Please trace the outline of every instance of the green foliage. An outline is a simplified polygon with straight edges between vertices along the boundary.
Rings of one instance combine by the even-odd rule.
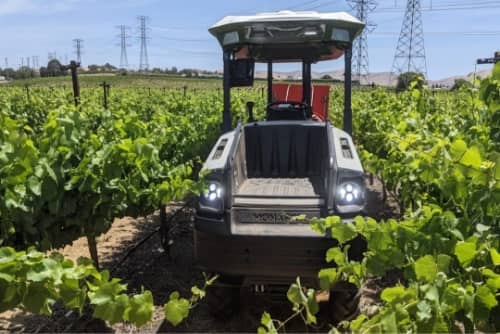
[[[86,305],[93,307],[93,317],[107,321],[111,324],[125,321],[140,327],[151,321],[154,310],[153,296],[150,291],[143,291],[139,294],[130,295],[126,293],[127,287],[118,278],[111,278],[108,271],[97,271],[89,259],[80,258],[76,264],[57,253],[53,253],[48,256],[33,249],[26,251],[16,251],[12,248],[2,247],[0,251],[0,312],[18,307],[37,314],[50,315],[52,311],[52,307],[56,301],[61,301],[66,308],[76,310],[81,313]],[[187,317],[191,308],[205,296],[205,288],[213,283],[216,277],[206,278],[203,288],[194,286],[192,295],[190,299],[181,298],[178,292],[173,292],[169,301],[164,307],[166,320],[176,326]]]
[[[190,302],[184,298],[180,298],[178,292],[174,292],[170,295],[170,299],[164,308],[165,312],[165,317],[172,325],[176,326],[179,324],[188,316],[190,307]]]
[[[96,236],[108,230],[115,217],[144,215],[150,213],[160,205],[198,191],[200,185],[194,178],[193,168],[199,168],[201,157],[206,156],[219,132],[220,115],[218,94],[208,94],[204,99],[184,98],[180,92],[171,91],[146,98],[141,93],[124,90],[115,92],[110,99],[110,110],[100,107],[100,91],[92,90],[82,97],[82,106],[75,108],[70,94],[33,89],[29,97],[20,89],[9,89],[0,93],[0,125],[4,131],[0,134],[0,244],[22,248],[34,246],[42,250],[63,246],[81,236]]]
[[[459,90],[465,88],[472,88],[472,86],[473,86],[471,82],[465,79],[455,79],[454,84],[451,89],[453,91]]]
[[[261,325],[258,329],[258,334],[274,334],[285,328],[286,324],[294,318],[299,317],[308,325],[316,324],[317,320],[316,315],[319,311],[319,306],[316,300],[316,292],[314,289],[306,288],[301,285],[300,278],[297,278],[295,283],[290,286],[287,293],[287,297],[292,306],[292,315],[284,321],[274,320],[269,313],[265,312],[262,316],[261,321]]]
[[[405,214],[401,220],[376,221],[359,217],[347,228],[335,217],[313,221],[315,231],[330,232],[341,244],[354,237],[362,237],[368,242],[363,261],[355,262],[349,260],[337,246],[327,252],[327,261],[334,261],[336,266],[319,272],[320,280],[332,284],[339,280],[363,281],[371,275],[383,276],[396,270],[402,273],[405,284],[383,289],[381,296],[383,306],[371,319],[364,315],[343,323],[343,328],[356,332],[454,332],[456,322],[463,323],[467,332],[477,330],[492,332],[499,330],[495,317],[498,313],[500,277],[499,265],[500,201],[498,126],[500,66],[496,66],[493,77],[482,82],[480,92],[463,89],[451,95],[446,92],[437,98],[426,90],[411,90],[395,97],[380,91],[371,92],[371,99],[359,100],[356,109],[359,138],[364,164],[369,171],[382,176],[388,188],[398,196]],[[359,265],[361,269],[353,273],[351,267]],[[350,230],[349,238],[344,238],[344,230]],[[330,286],[322,284],[323,289]],[[340,231],[333,231],[341,226]]]
[[[407,72],[399,75],[398,78],[396,86],[396,90],[400,92],[405,91],[411,88],[414,88],[421,89],[425,83],[425,78],[421,73],[411,72]]]

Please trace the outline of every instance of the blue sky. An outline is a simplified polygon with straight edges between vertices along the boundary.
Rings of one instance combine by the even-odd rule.
[[[221,69],[221,52],[216,42],[207,31],[208,27],[223,16],[231,14],[252,14],[258,12],[288,9],[314,9],[320,11],[350,10],[345,0],[284,0],[220,1],[182,0],[176,1],[154,0],[0,0],[0,67],[4,66],[4,57],[8,58],[10,67],[21,63],[21,57],[39,56],[40,64],[46,64],[48,52],[56,52],[59,59],[73,59],[72,38],[84,38],[84,54],[82,58],[84,64],[109,62],[118,65],[120,60],[120,52],[117,25],[125,24],[131,27],[128,52],[129,64],[136,67],[139,62],[139,44],[137,38],[137,15],[150,16],[150,28],[149,59],[151,67],[166,67],[214,69]],[[431,0],[422,0],[423,16],[428,73],[431,80],[473,71],[475,59],[492,56],[493,52],[500,49],[500,0],[433,0],[431,9]],[[379,0],[378,8],[370,18],[378,26],[369,37],[370,71],[375,72],[390,71],[404,12],[405,0]],[[334,61],[315,66],[314,70],[322,71],[342,69],[343,61]],[[289,66],[282,70],[293,69]]]

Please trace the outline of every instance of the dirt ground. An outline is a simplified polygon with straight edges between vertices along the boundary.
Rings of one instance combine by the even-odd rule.
[[[270,311],[274,318],[284,319],[292,313],[291,306],[286,300],[285,293],[282,299],[250,294],[246,295],[238,313],[228,320],[215,319],[210,314],[207,304],[202,301],[191,313],[187,320],[175,328],[164,321],[162,306],[168,299],[169,294],[177,289],[183,296],[190,296],[190,290],[193,285],[203,285],[203,276],[195,262],[192,237],[193,211],[189,208],[173,220],[177,226],[174,232],[174,243],[168,256],[161,246],[159,233],[155,233],[160,225],[159,211],[148,217],[138,219],[126,218],[116,220],[111,229],[98,239],[98,251],[102,269],[114,269],[113,276],[121,278],[128,286],[130,292],[138,292],[143,287],[152,291],[156,307],[153,321],[145,327],[138,329],[128,324],[109,325],[102,321],[93,319],[89,310],[80,315],[56,305],[52,316],[38,316],[18,310],[0,313],[0,331],[40,333],[83,332],[149,333],[166,332],[256,332],[263,311]],[[381,184],[377,179],[372,186],[367,179],[368,193],[368,215],[378,218],[398,216],[396,203],[390,197],[385,205],[382,201]],[[75,260],[81,256],[89,257],[86,239],[82,238],[59,251],[67,257]],[[328,330],[329,317],[320,315],[318,327],[306,328],[301,320],[291,322],[286,331],[303,332],[323,332]],[[147,236],[152,236],[137,248],[123,261],[126,254]],[[179,209],[181,204],[177,203],[166,208],[169,215]],[[367,304],[373,303],[372,297],[362,299]],[[374,296],[378,293],[371,288],[370,293]]]

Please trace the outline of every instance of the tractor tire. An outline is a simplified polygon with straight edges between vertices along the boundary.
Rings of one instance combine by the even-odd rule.
[[[359,313],[360,294],[358,288],[354,284],[341,281],[334,286],[330,291],[330,296],[328,304],[329,315],[334,325],[336,325],[345,320],[353,320]]]
[[[214,285],[207,287],[206,292],[206,301],[209,308],[209,313],[215,318],[222,320],[228,320],[239,311],[240,305],[240,293],[241,289],[239,285],[232,285],[220,283],[215,282]]]

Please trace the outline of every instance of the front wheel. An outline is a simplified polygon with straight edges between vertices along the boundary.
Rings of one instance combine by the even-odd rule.
[[[226,279],[224,277],[220,277],[215,283],[206,289],[206,299],[209,309],[211,315],[216,318],[225,320],[230,318],[238,312],[240,307],[241,291],[241,283]]]
[[[359,289],[354,284],[342,281],[336,284],[330,291],[330,296],[328,306],[329,314],[334,325],[336,325],[343,321],[354,319],[359,313],[359,308],[360,296]]]

